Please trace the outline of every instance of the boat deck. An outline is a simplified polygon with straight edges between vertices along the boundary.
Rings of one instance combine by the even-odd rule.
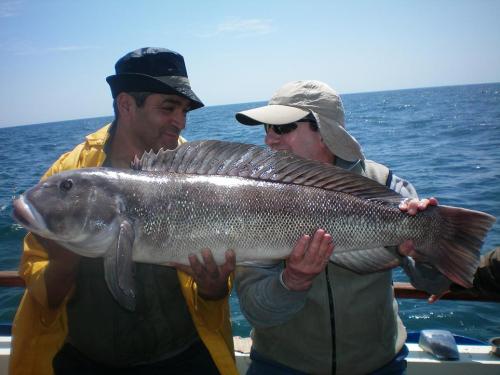
[[[442,361],[437,359],[430,354],[424,351],[417,343],[409,342],[407,345],[409,350],[409,354],[407,358],[408,364],[408,375],[441,375],[445,374],[462,375],[500,375],[500,358],[491,353],[491,346],[477,343],[473,344],[457,344],[461,358],[457,361]],[[251,343],[249,338],[234,337],[235,351],[237,366],[240,374],[245,374],[250,362],[249,354]],[[409,337],[412,340],[419,336],[414,334]]]
[[[428,375],[440,375],[444,374],[463,375],[469,375],[473,374],[482,375],[500,375],[500,358],[491,353],[491,346],[487,345],[458,345],[460,356],[459,361],[441,361],[436,359],[431,355],[423,351],[417,343],[407,343],[409,349],[408,364],[408,375],[415,375],[423,374]],[[250,338],[235,337],[235,351],[237,366],[240,374],[245,374],[247,368],[250,362],[249,354],[251,343]],[[0,375],[8,374],[8,362],[10,354],[11,336],[0,336]]]
[[[438,360],[430,354],[423,351],[418,344],[419,332],[409,333],[407,343],[409,349],[408,364],[408,374],[418,374],[431,375],[438,374],[469,375],[500,375],[500,358],[491,352],[492,346],[477,340],[455,336],[461,359],[457,361],[442,361]],[[11,341],[11,324],[0,324],[0,375],[8,374],[8,363],[10,355]],[[249,354],[251,345],[251,338],[234,337],[236,361],[240,374],[245,374],[250,362]],[[424,292],[416,290],[407,283],[394,283],[396,298],[410,298],[427,299],[428,295]],[[464,292],[456,293],[446,294],[442,299],[500,302],[500,298],[496,296],[475,296]],[[9,287],[23,287],[24,283],[16,271],[0,271],[0,286]]]

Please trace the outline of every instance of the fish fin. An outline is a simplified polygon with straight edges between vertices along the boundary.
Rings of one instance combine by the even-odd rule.
[[[253,261],[247,260],[248,261],[237,262],[237,266],[249,267],[264,268],[272,268],[276,267],[276,265],[283,262],[283,260],[276,260],[272,259],[274,260],[257,260]]]
[[[111,293],[121,306],[130,311],[135,311],[135,293],[133,273],[134,271],[134,264],[132,260],[132,253],[134,238],[135,238],[134,231],[131,225],[128,221],[123,221],[120,226],[119,236],[116,243],[116,247],[107,253],[104,259],[105,280]]]
[[[148,152],[143,154],[141,158],[132,162],[132,168],[136,170],[207,175],[235,176],[271,182],[283,183],[315,187],[350,194],[363,199],[372,199],[382,202],[397,204],[402,200],[400,195],[375,181],[357,174],[332,165],[299,157],[289,152],[283,151],[275,151],[248,144],[210,140],[184,143],[173,150],[161,150],[157,153]]]
[[[462,208],[446,206],[435,207],[442,219],[440,240],[437,244],[433,243],[425,247],[417,243],[415,244],[416,250],[424,259],[435,266],[438,270],[455,283],[467,288],[473,287],[473,278],[480,261],[480,250],[488,231],[489,231],[495,222],[496,218],[486,213]]]
[[[364,274],[387,270],[397,267],[401,264],[401,256],[398,256],[393,248],[379,247],[380,248],[363,249],[352,251],[338,252],[334,251],[329,259],[337,265],[359,274]]]

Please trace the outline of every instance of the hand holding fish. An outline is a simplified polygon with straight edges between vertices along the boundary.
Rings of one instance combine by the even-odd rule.
[[[400,210],[407,213],[411,216],[415,216],[418,212],[426,210],[428,206],[436,206],[439,204],[437,199],[433,197],[420,200],[416,199],[407,199],[403,200],[399,206]],[[404,256],[408,256],[418,260],[419,256],[418,252],[415,251],[415,247],[413,241],[408,240],[399,245],[398,250],[399,253]]]
[[[170,265],[192,276],[197,285],[197,289],[198,295],[207,300],[216,300],[224,298],[228,293],[228,278],[235,268],[236,260],[235,254],[233,250],[226,251],[225,256],[225,263],[219,266],[215,262],[212,253],[209,249],[202,249],[201,254],[203,259],[203,263],[199,261],[198,257],[193,253],[188,256],[190,266],[174,263]]]
[[[442,293],[437,295],[435,294],[430,295],[428,299],[428,303],[431,304],[435,303],[436,302],[440,299],[445,295],[449,293],[450,291],[448,290]]]
[[[327,265],[334,248],[331,235],[327,233],[322,229],[318,229],[311,240],[310,236],[306,235],[300,238],[291,253],[286,262],[286,267],[282,274],[283,282],[288,289],[294,291],[301,291],[308,290],[311,286],[315,277],[321,273]]]
[[[403,200],[399,206],[400,210],[407,213],[411,216],[415,216],[417,212],[426,210],[428,206],[436,206],[439,204],[437,198],[432,197],[419,200],[414,198],[412,199],[407,199]]]

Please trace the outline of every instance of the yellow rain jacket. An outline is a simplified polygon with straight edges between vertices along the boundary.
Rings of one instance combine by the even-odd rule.
[[[39,375],[52,374],[52,359],[63,344],[67,333],[66,303],[71,296],[67,296],[65,302],[58,308],[51,310],[48,306],[44,272],[48,263],[48,253],[29,232],[24,241],[24,249],[19,272],[26,284],[26,290],[18,308],[12,327],[12,347],[9,367],[10,375],[33,374]],[[233,341],[230,322],[228,297],[218,301],[206,301],[197,296],[196,285],[190,275],[177,271],[178,278],[189,310],[198,333],[211,355],[221,374],[238,374],[234,359]],[[109,136],[109,124],[94,133],[87,136],[85,141],[77,146],[71,151],[62,155],[45,174],[42,179],[65,170],[101,166],[105,159],[104,146]],[[180,143],[186,142],[181,138]]]

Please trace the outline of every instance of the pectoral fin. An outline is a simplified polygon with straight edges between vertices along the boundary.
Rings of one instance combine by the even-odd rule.
[[[104,262],[105,279],[111,293],[121,306],[130,311],[134,311],[136,302],[135,297],[134,281],[133,277],[134,269],[134,264],[132,260],[132,253],[135,236],[134,231],[131,225],[128,221],[123,221],[120,226],[119,236],[116,242],[116,246],[109,252],[105,255]]]
[[[386,270],[399,266],[401,263],[401,257],[396,254],[395,248],[388,247],[390,248],[380,247],[382,248],[362,249],[354,251],[339,252],[337,253],[334,251],[330,259],[331,261],[340,266],[348,269],[359,274],[364,274]]]

